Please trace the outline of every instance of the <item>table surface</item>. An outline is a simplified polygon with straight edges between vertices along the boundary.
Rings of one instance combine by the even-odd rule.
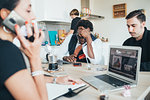
[[[129,97],[124,97],[120,94],[125,90],[121,90],[113,92],[109,92],[108,94],[109,98],[109,100],[137,100],[137,99],[150,85],[150,80],[149,82],[150,76],[150,72],[140,72],[139,74],[139,78],[138,85],[135,87],[130,89],[131,93],[131,96]],[[90,64],[91,68],[91,70],[88,70],[87,65],[88,64],[82,63],[82,66],[78,67],[75,67],[71,64],[66,64],[62,66],[63,72],[70,76],[74,78],[79,79],[84,76],[97,75],[106,73],[106,71],[98,71],[95,69],[100,68],[106,68],[106,66],[96,65],[94,65]],[[69,98],[63,97],[63,96],[57,99],[58,100],[100,100],[99,97],[101,93],[100,91],[91,86],[89,87],[85,90],[80,93],[76,96]],[[86,83],[85,83],[85,84],[89,85]]]

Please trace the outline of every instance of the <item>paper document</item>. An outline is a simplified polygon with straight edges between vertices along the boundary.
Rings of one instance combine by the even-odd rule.
[[[56,84],[48,83],[46,84],[48,93],[48,99],[51,100],[63,95],[69,91],[68,89],[71,88],[73,90],[83,86],[85,86],[85,84],[75,85],[66,85]]]

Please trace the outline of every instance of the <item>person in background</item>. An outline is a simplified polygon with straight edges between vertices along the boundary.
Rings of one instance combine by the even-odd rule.
[[[127,25],[129,33],[130,33],[131,37],[126,40],[123,44],[125,46],[138,46],[142,48],[141,62],[140,71],[150,71],[150,43],[149,45],[150,41],[150,31],[146,29],[148,28],[145,27],[146,21],[146,17],[142,11],[140,10],[136,10],[131,12],[126,16],[127,21]]]
[[[62,55],[63,52],[66,52],[67,50],[66,45],[68,45],[72,36],[72,35],[77,33],[77,24],[81,19],[79,16],[79,11],[77,9],[73,9],[70,13],[70,16],[72,19],[70,31],[67,33],[65,33],[66,35],[65,39],[61,45],[60,44],[59,48],[55,49],[54,53],[56,56],[57,54],[60,60],[61,58],[60,54],[61,55]],[[59,52],[60,48],[62,50],[61,48],[63,48],[63,49],[62,53],[61,53]],[[58,55],[59,53],[60,55]]]
[[[30,2],[30,0],[0,0],[0,100],[48,100],[48,98],[46,86],[46,82],[43,74],[43,70],[41,66],[40,51],[42,41],[44,37],[44,35],[43,31],[39,30],[38,29],[36,25],[31,21],[35,19],[35,17],[32,11],[32,6]],[[13,10],[19,15],[26,20],[25,24],[27,31],[27,35],[29,39],[33,33],[34,35],[34,40],[35,41],[31,42],[24,37],[20,32],[21,32],[20,26],[16,24],[15,23],[15,28],[16,34],[11,32],[11,31],[2,24],[3,20],[5,20],[12,10]],[[55,79],[57,83],[64,82],[64,84],[71,84],[72,80],[68,77],[65,77],[61,78]],[[22,53],[24,53],[28,58],[29,59],[31,72],[27,70],[25,62]],[[20,49],[15,45],[12,42],[15,37],[17,37],[21,44],[21,48]],[[34,33],[31,30],[30,24],[32,23],[34,29]],[[53,80],[55,78],[49,78],[48,82],[49,81]]]
[[[70,17],[72,18],[71,26],[70,30],[67,35],[72,34],[78,33],[77,32],[77,23],[80,22],[78,21],[82,19],[79,17],[79,11],[77,9],[73,9],[70,13]]]
[[[77,25],[77,29],[78,29],[76,34],[72,34],[74,35],[72,36],[70,42],[64,46],[60,48],[62,50],[61,53],[56,53],[58,54],[57,56],[66,61],[73,62],[87,62],[87,58],[89,63],[90,62],[94,64],[103,64],[102,53],[102,43],[100,39],[96,39],[91,33],[93,30],[93,24],[88,20],[80,20]]]
[[[72,19],[70,31],[67,33],[65,33],[66,35],[65,39],[58,49],[55,50],[56,55],[58,51],[59,53],[59,48],[64,48],[64,46],[65,46],[69,43],[72,36],[72,35],[77,33],[77,24],[81,19],[79,16],[79,11],[77,9],[73,9],[70,13],[70,16]]]

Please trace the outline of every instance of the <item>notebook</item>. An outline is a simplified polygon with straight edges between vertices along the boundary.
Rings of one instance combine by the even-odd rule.
[[[140,66],[141,53],[141,49],[140,47],[122,46],[110,46],[109,50],[109,63],[108,65],[107,72],[108,73],[95,76],[87,76],[80,78],[84,81],[88,83],[97,89],[99,89],[101,91],[111,90],[112,91],[116,90],[120,89],[118,90],[125,88],[122,86],[126,85],[130,85],[131,87],[135,87],[137,85],[138,79],[138,74]]]
[[[76,89],[81,88],[87,85],[83,84],[79,84],[73,85],[68,85],[56,84],[48,83],[46,84],[48,95],[48,99],[51,100],[55,99],[69,92],[69,89],[75,90]]]

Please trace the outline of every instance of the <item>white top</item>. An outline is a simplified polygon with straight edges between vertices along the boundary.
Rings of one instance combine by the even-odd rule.
[[[102,56],[103,52],[102,47],[102,43],[100,39],[95,39],[97,40],[92,41],[93,52],[95,57],[95,59],[90,58],[88,55],[87,49],[87,45],[84,44],[82,47],[83,47],[83,51],[87,58],[89,58],[89,59],[92,64],[99,64],[103,65],[104,63],[104,59],[103,58],[105,57]],[[61,45],[57,48],[54,50],[54,55],[55,55],[60,59],[61,59],[65,56],[69,56],[68,45],[72,36],[72,34],[68,35],[62,44],[63,45]],[[77,43],[76,48],[78,47],[79,43]]]

